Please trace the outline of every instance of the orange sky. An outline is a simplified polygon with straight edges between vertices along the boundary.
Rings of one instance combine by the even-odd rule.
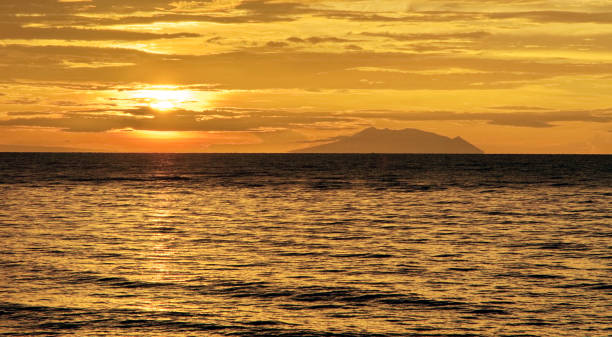
[[[369,0],[216,0],[194,1],[152,0],[1,0],[0,11],[0,149],[127,151],[133,152],[282,152],[315,144],[317,140],[355,133],[366,127],[416,128],[451,137],[461,136],[488,153],[612,153],[612,2],[601,0]]]

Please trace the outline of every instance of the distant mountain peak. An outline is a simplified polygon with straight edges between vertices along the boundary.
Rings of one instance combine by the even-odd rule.
[[[378,129],[373,127],[369,127],[351,136],[345,137],[330,143],[310,147],[292,151],[296,153],[467,153],[481,154],[483,151],[460,137],[451,138],[420,130],[411,128],[401,130],[383,129]]]

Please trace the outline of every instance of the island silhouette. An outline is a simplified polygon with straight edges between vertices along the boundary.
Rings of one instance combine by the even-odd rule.
[[[359,132],[351,136],[344,137],[329,143],[291,151],[294,153],[437,153],[460,154],[481,154],[485,152],[460,137],[450,138],[433,133],[411,128],[401,130],[381,129],[370,127]]]

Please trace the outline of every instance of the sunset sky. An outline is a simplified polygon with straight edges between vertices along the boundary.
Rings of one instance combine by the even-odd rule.
[[[612,2],[608,0],[367,0],[216,0],[198,1],[140,0],[0,0],[0,149],[147,152],[282,152],[313,145],[372,126],[380,128],[415,128],[451,137],[460,136],[489,153],[612,153]]]

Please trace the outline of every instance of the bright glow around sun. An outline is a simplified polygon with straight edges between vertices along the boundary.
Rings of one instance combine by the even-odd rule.
[[[170,87],[166,88],[146,89],[133,91],[131,95],[133,98],[141,100],[155,110],[166,111],[178,108],[194,99],[192,92],[188,90],[174,90]]]
[[[141,138],[156,139],[179,139],[193,137],[190,132],[172,131],[161,131],[139,130],[132,131],[133,135]]]
[[[170,110],[174,108],[175,108],[175,104],[171,101],[157,101],[159,102],[150,103],[149,105],[153,108],[157,110],[163,110],[161,111]]]

